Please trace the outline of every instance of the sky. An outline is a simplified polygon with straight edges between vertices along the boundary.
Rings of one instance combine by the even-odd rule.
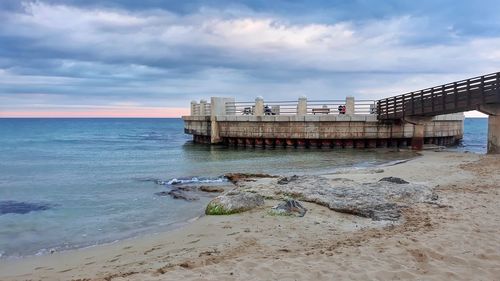
[[[233,1],[105,0],[0,0],[0,117],[178,117],[188,113],[191,100],[207,99],[211,96],[235,97],[237,101],[253,101],[258,95],[268,100],[294,100],[303,95],[313,100],[342,99],[349,95],[359,99],[377,99],[490,73],[500,71],[500,0],[473,1],[444,0],[440,1],[310,0],[306,1],[276,0]]]

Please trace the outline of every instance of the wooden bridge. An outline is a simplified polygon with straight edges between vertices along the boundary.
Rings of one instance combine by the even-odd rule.
[[[477,110],[489,115],[488,153],[500,153],[500,72],[490,74],[459,81],[408,93],[383,99],[377,101],[377,116],[379,120],[404,120],[416,124],[425,123],[428,117],[445,114],[463,112],[473,110]],[[412,143],[416,144],[416,149],[421,148],[421,143],[418,139],[418,132],[417,137]]]

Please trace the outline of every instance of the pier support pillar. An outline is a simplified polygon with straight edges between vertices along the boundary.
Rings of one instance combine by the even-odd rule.
[[[487,153],[490,154],[500,154],[500,115],[489,115],[488,122],[488,136]]]
[[[302,115],[307,115],[307,97],[305,96],[300,96],[298,100],[297,111],[297,115],[304,116]]]
[[[264,101],[263,97],[260,96],[255,99],[255,104],[254,115],[257,116],[263,116],[264,114]]]
[[[425,133],[425,125],[430,122],[432,121],[432,117],[406,117],[404,121],[405,121],[414,125],[413,131],[413,135],[411,141],[411,146],[413,150],[422,150],[423,148]]]
[[[490,105],[485,105],[481,106],[478,110],[484,113],[489,115],[488,120],[488,129],[487,152],[489,154],[500,154],[500,104],[494,104]]]
[[[415,124],[414,126],[414,130],[411,142],[412,149],[415,150],[422,150],[424,142],[425,130],[424,132],[425,126],[425,124]]]

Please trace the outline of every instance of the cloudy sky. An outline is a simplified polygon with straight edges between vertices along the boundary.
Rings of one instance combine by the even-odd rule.
[[[0,0],[0,116],[178,116],[188,112],[189,102],[212,96],[233,96],[240,101],[252,101],[257,95],[269,100],[289,100],[305,94],[309,99],[342,99],[349,94],[361,99],[376,99],[474,76],[500,71],[500,1],[423,1],[339,1],[329,0],[289,1],[269,0],[241,1],[79,0]]]

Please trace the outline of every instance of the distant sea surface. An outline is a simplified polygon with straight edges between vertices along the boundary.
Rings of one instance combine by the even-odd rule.
[[[182,119],[0,119],[0,259],[44,254],[53,250],[59,251],[110,242],[147,233],[153,233],[176,227],[203,214],[204,208],[210,198],[201,196],[199,201],[186,201],[173,199],[167,196],[158,196],[154,193],[170,190],[174,184],[224,183],[223,174],[230,172],[249,172],[279,174],[298,174],[327,172],[345,168],[364,168],[413,157],[414,153],[383,150],[252,149],[239,149],[216,146],[192,144],[191,137],[183,133]],[[487,119],[466,119],[463,145],[456,149],[482,153],[486,151]]]

